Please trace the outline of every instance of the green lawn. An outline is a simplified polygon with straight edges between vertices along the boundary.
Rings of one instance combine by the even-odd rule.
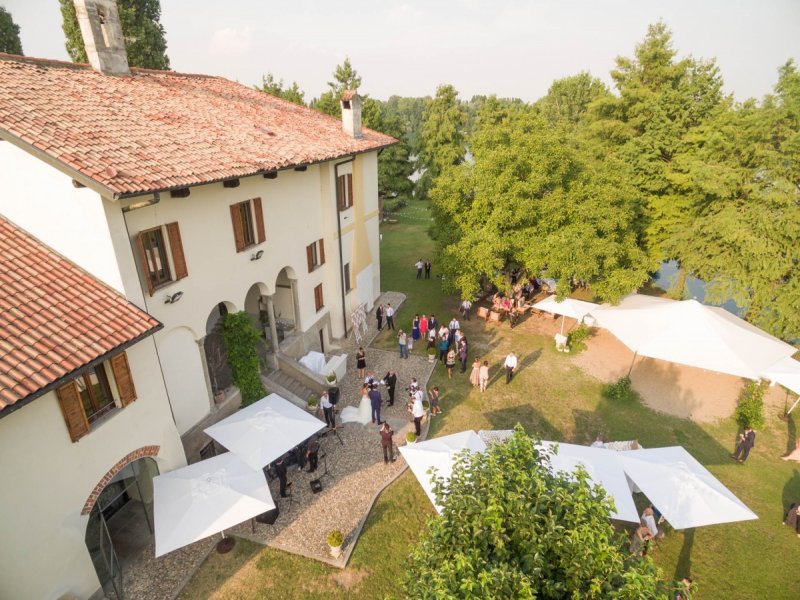
[[[645,447],[682,445],[760,516],[759,521],[713,526],[685,532],[669,531],[652,555],[667,580],[691,575],[698,585],[697,599],[796,598],[800,595],[800,540],[781,524],[784,505],[800,499],[800,467],[777,459],[794,439],[794,421],[783,422],[772,412],[745,467],[728,459],[737,430],[731,420],[708,426],[656,413],[636,402],[612,403],[601,398],[600,384],[572,365],[568,356],[555,352],[551,339],[531,333],[524,325],[511,331],[507,324],[487,326],[474,320],[464,325],[472,350],[490,361],[492,379],[485,395],[471,389],[464,374],[449,380],[442,366],[438,366],[430,384],[441,386],[444,414],[432,421],[431,436],[471,429],[512,427],[519,421],[528,432],[548,439],[589,443],[599,432],[611,439],[639,439]],[[345,571],[248,543],[237,544],[237,552],[224,556],[213,554],[183,592],[182,598],[380,598],[400,595],[404,558],[433,509],[412,475],[408,472],[382,494],[371,514]],[[382,289],[402,291],[409,296],[395,318],[397,325],[408,330],[414,314],[433,313],[446,322],[456,313],[458,298],[443,296],[435,262],[432,279],[417,281],[413,265],[419,257],[433,257],[426,212],[414,203],[397,224],[382,225]],[[511,385],[505,385],[499,365],[511,348],[520,356],[521,370]],[[390,332],[383,332],[374,342],[376,347],[395,348],[396,340]],[[425,352],[421,343],[412,352]]]

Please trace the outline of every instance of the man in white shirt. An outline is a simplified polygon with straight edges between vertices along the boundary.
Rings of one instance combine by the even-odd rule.
[[[468,299],[464,299],[461,304],[461,311],[464,316],[465,320],[469,321],[470,317],[469,313],[472,306],[472,302]]]
[[[457,319],[453,317],[448,326],[450,332],[456,332],[454,331],[460,329],[460,324]]]
[[[424,266],[424,262],[420,258],[415,264],[416,270],[417,268],[417,273],[416,277],[417,279],[421,279]]]
[[[321,395],[321,405],[323,410],[325,421],[329,428],[334,429],[336,428],[334,409],[334,405],[330,401],[327,389],[324,389]]]
[[[385,315],[387,327],[394,331],[395,328],[393,319],[395,311],[391,304],[392,303],[388,303],[385,309]]]
[[[419,437],[421,433],[421,421],[425,413],[425,411],[422,402],[422,392],[419,390],[413,394],[414,401],[412,407],[412,414],[414,422],[416,436]]]
[[[504,364],[506,371],[506,384],[509,384],[517,367],[517,358],[514,352],[510,352],[506,358]]]

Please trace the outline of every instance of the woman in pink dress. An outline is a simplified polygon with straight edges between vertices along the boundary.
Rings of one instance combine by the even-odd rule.
[[[422,339],[427,339],[428,325],[428,321],[427,316],[423,314],[421,319],[419,323],[419,329]]]

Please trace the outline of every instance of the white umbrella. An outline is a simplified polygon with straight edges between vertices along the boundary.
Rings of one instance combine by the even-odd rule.
[[[619,457],[621,453],[603,448],[596,448],[564,443],[543,441],[542,446],[552,452],[554,446],[557,446],[557,454],[551,454],[551,463],[554,470],[569,473],[574,473],[579,465],[583,466],[594,483],[602,486],[606,492],[614,501],[615,510],[611,518],[624,521],[639,523],[640,519]]]
[[[483,453],[486,449],[486,445],[473,430],[463,432],[432,439],[422,442],[401,446],[399,450],[438,512],[441,513],[442,507],[436,504],[435,497],[433,493],[432,476],[427,472],[431,467],[435,468],[435,474],[449,482],[456,455],[463,450]]]
[[[563,335],[564,321],[566,316],[573,318],[580,322],[585,316],[600,306],[595,303],[568,298],[558,301],[555,296],[549,296],[534,305],[533,308],[554,314],[562,316],[561,331]]]
[[[778,383],[796,394],[800,395],[800,362],[792,358],[787,357],[770,366],[761,374],[762,378],[770,380],[773,384]],[[788,415],[797,405],[800,401],[800,397],[787,412]]]
[[[154,491],[155,557],[157,557],[234,526],[255,516],[275,508],[265,476],[261,470],[255,471],[230,452],[158,476],[153,479]]]
[[[627,476],[649,499],[676,530],[708,525],[757,519],[758,517],[683,448],[673,447],[646,449],[618,454]]]
[[[325,427],[325,423],[276,394],[270,395],[203,430],[210,436],[236,455],[254,469],[261,469],[281,456]]]
[[[686,365],[757,380],[764,370],[781,359],[792,355],[796,349],[719,307],[706,306],[694,300],[674,301],[638,295],[627,296],[618,306],[602,305],[591,312],[598,325],[609,330],[636,354]]]

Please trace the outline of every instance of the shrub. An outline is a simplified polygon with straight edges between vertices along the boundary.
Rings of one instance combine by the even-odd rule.
[[[635,400],[637,396],[636,392],[631,388],[631,381],[628,376],[624,376],[614,383],[603,386],[601,393],[602,397],[609,400],[618,401],[626,401]]]
[[[253,325],[247,312],[242,311],[235,313],[229,313],[224,318],[222,330],[228,361],[231,368],[234,382],[242,394],[242,405],[246,406],[262,398],[266,393],[260,378],[260,361],[257,348],[258,344],[263,343],[259,332]]]
[[[430,407],[430,404],[428,400],[424,400],[422,403],[422,405],[425,411],[428,411]]]
[[[335,383],[337,379],[335,373],[331,372],[327,374],[325,378],[328,383],[331,384]]]
[[[582,323],[568,334],[568,346],[573,353],[578,353],[587,349],[587,345],[584,341],[591,337],[592,333],[589,327]]]
[[[735,412],[734,417],[738,425],[743,428],[748,426],[754,429],[760,429],[764,424],[765,420],[763,406],[763,398],[768,382],[764,381],[758,382],[750,381],[746,385],[741,394]]]
[[[428,347],[427,352],[428,356],[435,356],[437,353],[436,349],[433,347],[429,348]]]
[[[315,408],[318,406],[319,402],[319,397],[315,395],[312,394],[307,400],[307,404],[309,408]]]
[[[407,431],[406,439],[408,443],[414,443],[416,440],[416,435],[414,432],[410,431],[408,433]]]
[[[338,530],[331,530],[327,535],[327,544],[331,547],[339,547],[343,544],[344,538],[342,532]]]

